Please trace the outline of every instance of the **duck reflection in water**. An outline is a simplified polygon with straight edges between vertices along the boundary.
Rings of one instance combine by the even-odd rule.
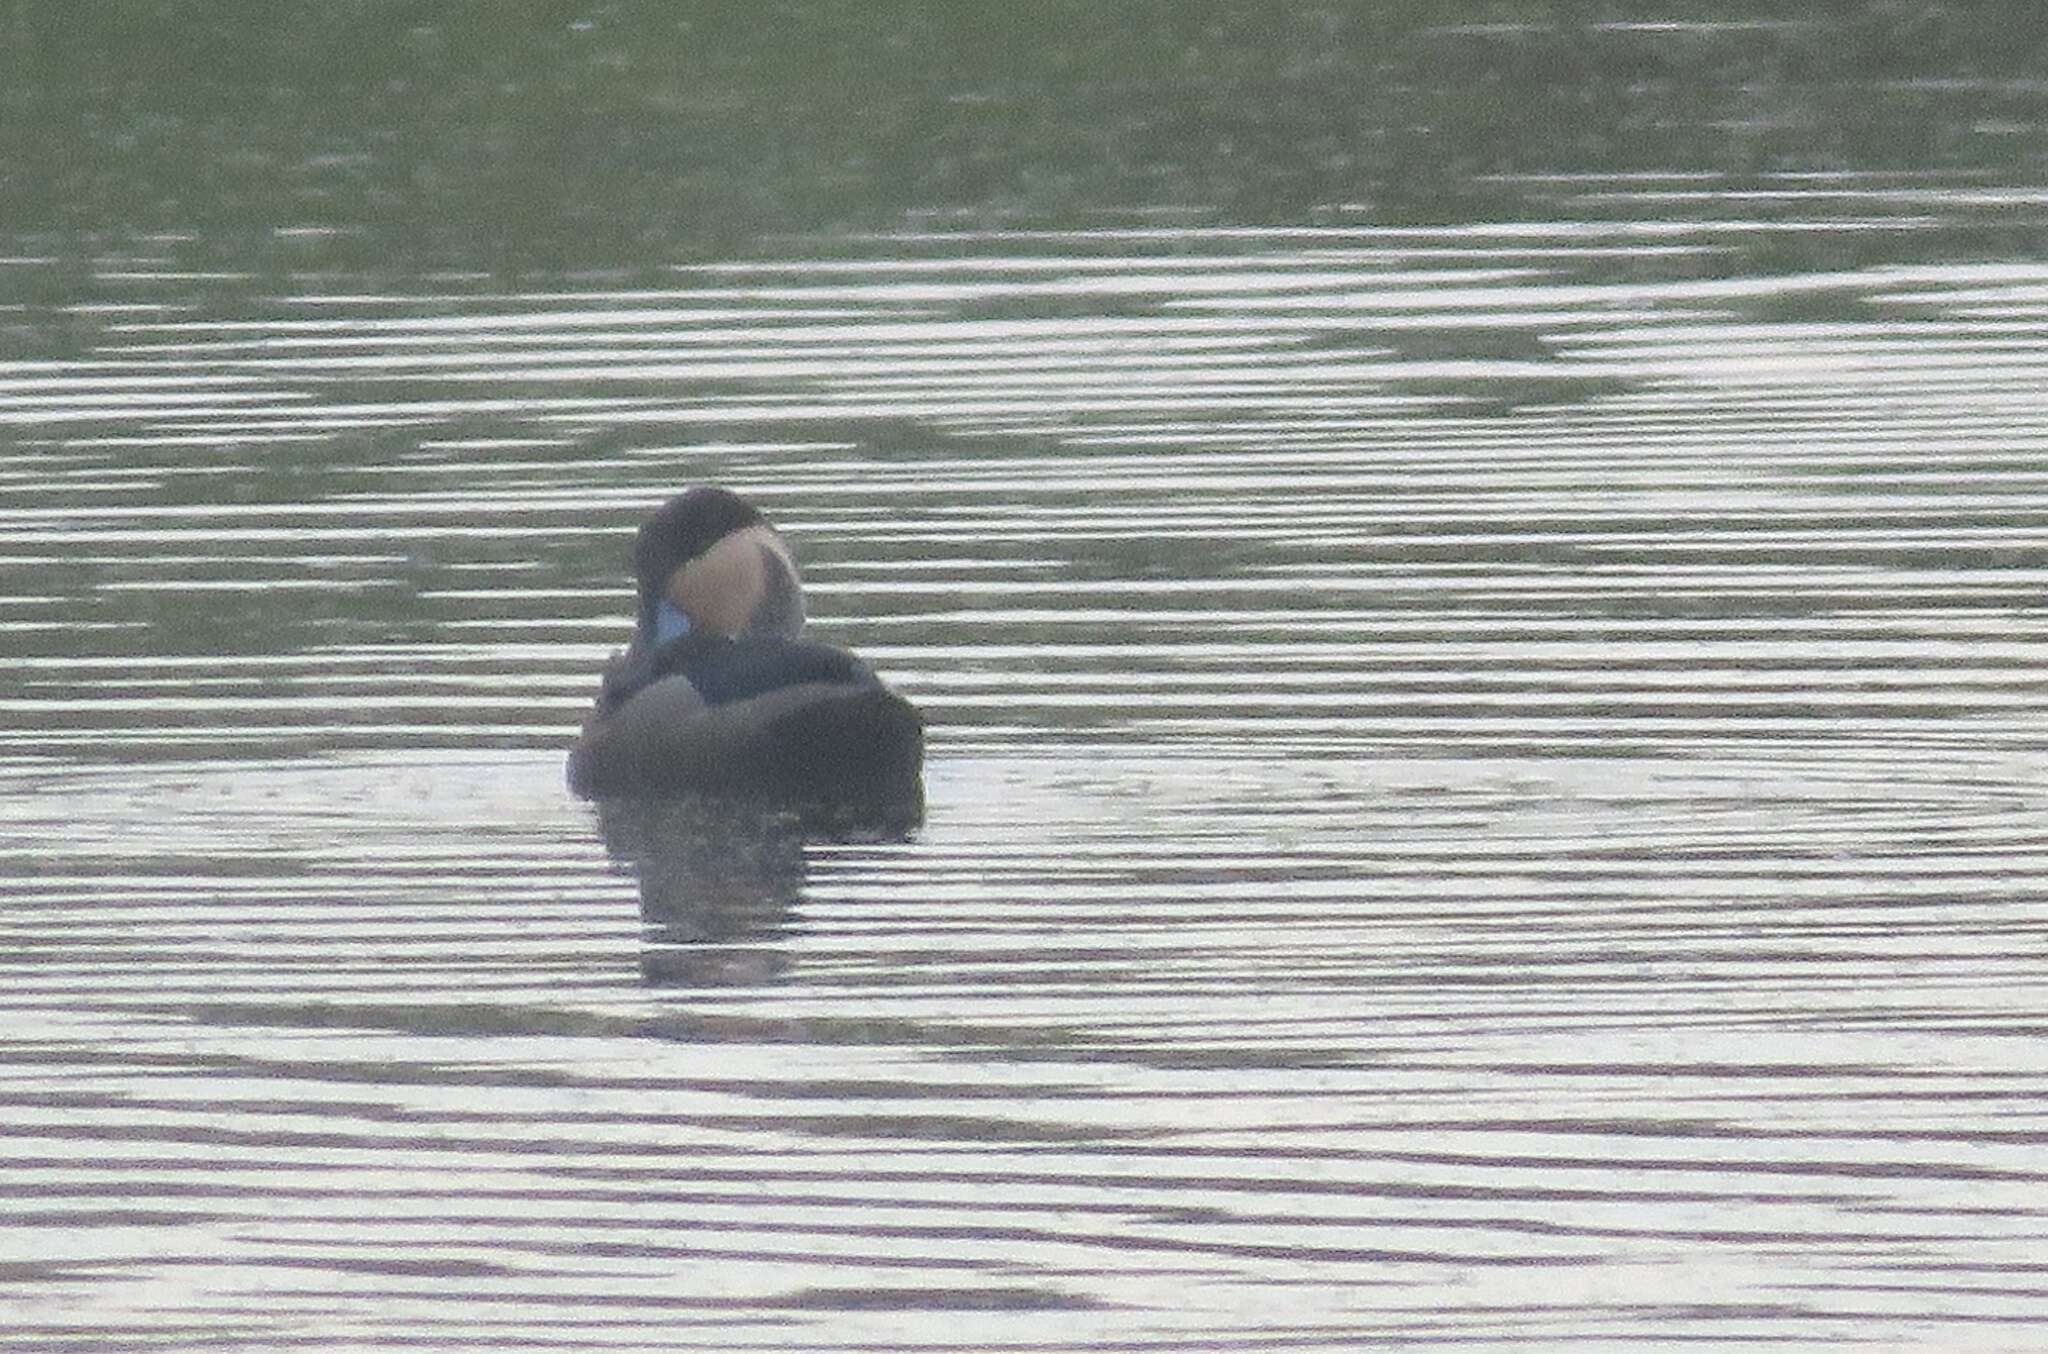
[[[696,987],[753,985],[775,981],[788,973],[792,961],[784,943],[798,931],[807,877],[807,847],[817,841],[901,841],[917,826],[914,818],[868,816],[859,820],[795,811],[753,801],[726,801],[699,795],[668,798],[609,798],[597,802],[597,821],[606,849],[616,864],[637,879],[643,926],[641,960],[642,976],[649,984]]]
[[[751,504],[723,489],[703,485],[669,500],[639,530],[633,551],[639,613],[632,643],[607,663],[591,714],[568,757],[571,790],[599,802],[599,824],[612,857],[637,875],[650,943],[642,963],[650,982],[745,982],[770,977],[787,961],[774,949],[745,962],[732,943],[783,935],[804,886],[804,842],[815,839],[901,839],[922,819],[923,720],[855,654],[800,638],[805,613],[798,574],[789,547]]]

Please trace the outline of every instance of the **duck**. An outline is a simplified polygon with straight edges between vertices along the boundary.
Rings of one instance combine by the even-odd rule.
[[[805,608],[799,571],[788,543],[752,503],[722,486],[698,485],[667,500],[637,530],[632,553],[638,609],[632,640],[606,662],[591,712],[567,756],[567,785],[582,798],[707,796],[886,811],[922,811],[923,717],[853,652],[803,638]]]

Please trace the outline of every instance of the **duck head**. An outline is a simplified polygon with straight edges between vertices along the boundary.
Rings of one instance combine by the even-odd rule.
[[[694,631],[793,638],[802,630],[804,614],[800,580],[788,547],[757,509],[737,495],[718,487],[699,486],[669,500],[639,529],[633,553],[638,592],[638,636],[650,646]]]

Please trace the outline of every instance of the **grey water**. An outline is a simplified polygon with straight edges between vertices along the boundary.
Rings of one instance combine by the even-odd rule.
[[[1542,66],[1570,36],[1488,10],[1401,31],[1391,62],[1336,11],[1287,8],[1316,41],[1230,29],[1020,35],[1014,70],[942,66],[928,124],[860,81],[754,51],[733,85],[671,98],[651,7],[596,7],[495,56],[531,80],[617,79],[635,112],[584,132],[600,147],[665,128],[719,150],[640,188],[630,159],[546,160],[554,197],[465,237],[459,211],[528,201],[502,160],[498,68],[458,81],[459,17],[387,34],[408,111],[293,104],[320,62],[235,85],[260,118],[38,73],[15,113],[107,105],[86,172],[15,145],[1,160],[34,190],[0,254],[0,1348],[1239,1349],[1712,1347],[2027,1350],[2048,1346],[2048,158],[2048,87],[1996,67],[2006,39],[1875,4],[1829,21],[1690,23],[1641,5],[1592,26],[1574,83],[1607,139],[1465,109],[1578,107]],[[584,805],[563,789],[562,756],[632,615],[625,547],[641,514],[695,481],[748,493],[795,545],[817,637],[858,649],[929,718],[926,819],[911,833],[836,840],[717,804]],[[23,7],[14,28],[95,71],[136,58],[134,33],[74,33]],[[1374,158],[1435,130],[1448,144],[1421,188]],[[843,157],[873,127],[932,143],[881,166]],[[1135,75],[1168,50],[1180,112]],[[422,150],[423,107],[473,118]],[[883,177],[876,200],[795,190]],[[847,102],[871,120],[772,121]],[[743,154],[765,117],[787,153]],[[1238,151],[1196,135],[1233,119]]]

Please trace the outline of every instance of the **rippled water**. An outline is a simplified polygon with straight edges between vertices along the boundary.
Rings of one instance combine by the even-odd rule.
[[[513,293],[466,274],[401,293],[364,274],[202,275],[163,251],[100,259],[65,309],[91,336],[79,353],[0,363],[0,708],[0,960],[0,1299],[9,1347],[1358,1348],[1363,1344],[1582,1349],[1605,1343],[2037,1349],[2048,1310],[2042,993],[2048,990],[2048,472],[2048,264],[1998,261],[1971,232],[2048,221],[2048,196],[2000,182],[1846,175],[1769,181],[1770,219],[1692,176],[1523,182],[1546,216],[1474,226],[905,232],[788,238],[779,254]],[[623,550],[637,517],[679,485],[709,479],[754,495],[798,547],[818,636],[859,648],[930,717],[929,818],[908,840],[830,842],[701,810],[596,812],[565,795],[560,756],[631,613]],[[58,265],[23,242],[0,267],[23,289]]]

